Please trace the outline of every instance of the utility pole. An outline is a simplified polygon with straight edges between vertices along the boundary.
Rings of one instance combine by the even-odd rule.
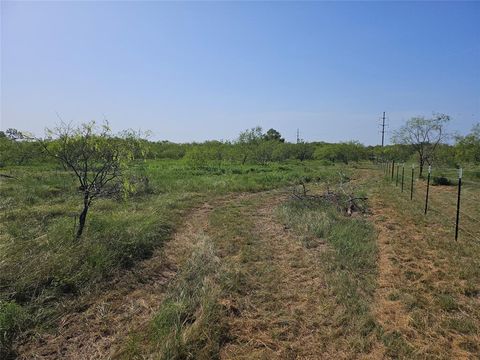
[[[300,143],[299,130],[297,127],[297,131],[296,140],[297,144]]]
[[[385,112],[383,112],[382,123],[382,149],[384,146],[384,142],[385,126]]]
[[[385,110],[383,113],[381,127],[382,140],[381,141],[381,162],[385,162],[384,145],[385,128],[386,126],[385,122],[386,118],[385,114],[386,116]],[[377,160],[378,162],[378,159]]]

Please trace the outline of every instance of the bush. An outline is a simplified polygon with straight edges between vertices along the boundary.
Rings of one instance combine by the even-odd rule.
[[[449,186],[454,185],[452,181],[446,177],[444,176],[434,176],[432,180],[432,185],[437,186]]]

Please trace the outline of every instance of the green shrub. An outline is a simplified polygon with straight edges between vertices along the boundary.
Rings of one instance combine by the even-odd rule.
[[[453,182],[451,180],[444,176],[434,176],[432,180],[432,185],[437,186],[449,186],[453,185]]]

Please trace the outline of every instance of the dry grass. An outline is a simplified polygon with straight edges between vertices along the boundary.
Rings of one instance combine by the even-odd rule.
[[[222,349],[221,358],[228,359],[284,359],[298,356],[313,357],[318,353],[316,338],[318,331],[317,323],[321,317],[321,308],[315,294],[323,290],[325,285],[321,271],[316,265],[315,257],[307,252],[294,235],[275,219],[274,209],[285,196],[268,195],[249,203],[238,204],[235,209],[225,209],[226,213],[217,213],[213,221],[227,223],[232,227],[223,234],[216,234],[215,238],[220,247],[227,248],[231,230],[235,232],[237,225],[235,240],[238,248],[227,251],[223,259],[242,281],[230,290],[224,301],[235,311],[230,311],[227,320],[230,340]]]
[[[378,179],[371,185],[375,195],[372,202],[375,222],[379,235],[380,261],[379,287],[376,296],[376,316],[383,329],[381,336],[382,343],[375,354],[379,357],[426,359],[424,358],[447,359],[457,358],[474,359],[480,356],[479,338],[480,318],[480,259],[480,244],[465,238],[458,242],[454,242],[451,222],[446,222],[444,216],[436,216],[436,212],[430,212],[426,218],[423,213],[422,193],[415,194],[421,198],[410,202],[408,193],[401,197],[400,190],[393,190],[390,184],[383,183]],[[442,211],[448,219],[451,214],[451,199],[455,192],[452,188],[434,187],[432,193],[432,207]],[[369,172],[370,179],[375,178],[373,173]]]
[[[355,277],[352,268],[363,263],[359,260],[346,271],[341,271],[341,252],[329,247],[326,240],[309,231],[299,228],[291,229],[280,222],[275,209],[286,201],[288,194],[265,193],[255,198],[212,212],[210,234],[228,271],[224,279],[224,298],[222,302],[228,309],[227,326],[229,330],[229,340],[223,347],[219,357],[226,359],[310,359],[351,358],[367,350],[371,341],[371,333],[375,327],[369,314],[367,302],[373,291],[366,288],[357,293],[357,280],[375,278],[367,273],[372,265],[369,261],[367,271]],[[312,212],[323,218],[325,209],[319,208]],[[343,237],[339,227],[333,238]],[[373,252],[373,269],[375,268],[375,256]],[[337,215],[337,210],[332,208],[333,213]]]

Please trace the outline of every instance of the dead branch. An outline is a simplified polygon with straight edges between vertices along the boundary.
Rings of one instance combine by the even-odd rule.
[[[343,182],[338,187],[338,191],[332,191],[329,187],[322,193],[317,195],[307,194],[308,190],[303,182],[301,185],[302,187],[300,190],[296,185],[292,190],[292,199],[298,201],[326,202],[335,205],[337,208],[348,216],[350,216],[354,213],[360,213],[364,214],[368,211],[365,202],[369,198],[361,196],[356,196],[352,190],[348,191],[344,189]]]

